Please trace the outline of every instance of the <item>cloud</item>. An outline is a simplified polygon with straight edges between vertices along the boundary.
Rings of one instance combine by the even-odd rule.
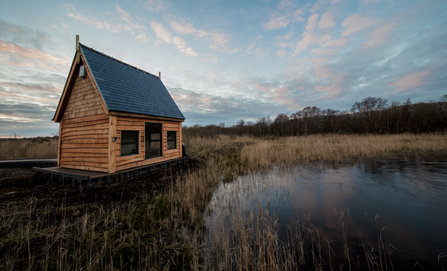
[[[142,8],[146,9],[150,11],[154,11],[156,12],[163,8],[165,5],[164,1],[160,0],[145,0],[147,1],[142,1],[142,3],[140,4]]]
[[[185,41],[179,37],[174,37],[172,40],[172,42],[177,48],[179,50],[185,54],[187,56],[195,57],[199,54],[195,52],[192,47],[187,47]]]
[[[408,75],[390,84],[390,86],[391,86],[395,87],[394,91],[396,92],[400,92],[407,91],[407,90],[421,86],[424,82],[425,77],[430,74],[430,70],[423,70],[421,71],[415,72]]]
[[[331,35],[326,33],[327,34],[322,35],[318,40],[318,44],[322,44],[330,40],[331,40],[332,36]]]
[[[312,44],[316,43],[318,39],[317,38],[313,32],[316,26],[319,15],[318,14],[314,14],[309,17],[307,24],[306,22],[306,24],[305,28],[307,31],[302,34],[302,38],[298,41],[297,46],[296,46],[294,55],[298,55],[301,51],[306,49]]]
[[[315,28],[317,24],[317,21],[319,16],[318,14],[314,14],[310,16],[306,25],[305,28],[308,31],[313,31]]]
[[[159,23],[156,21],[152,21],[151,23],[151,27],[155,33],[158,38],[163,41],[169,44],[171,44],[172,40],[172,34],[162,25],[164,24]]]
[[[263,26],[263,28],[267,30],[283,28],[287,26],[290,22],[290,16],[286,14],[281,14],[280,12],[276,12],[272,14],[269,20]]]
[[[328,11],[322,15],[318,24],[319,28],[325,29],[327,28],[331,28],[335,26],[336,24],[332,17],[332,14]]]
[[[214,55],[210,53],[205,53],[204,56],[205,57],[200,60],[203,62],[210,62],[214,63],[218,62],[218,56]]]
[[[218,51],[225,52],[235,53],[236,52],[240,50],[238,49],[231,49],[228,44],[229,43],[229,39],[227,35],[223,33],[219,32],[209,32],[208,35],[213,43],[209,45],[209,47]]]
[[[85,16],[79,13],[76,13],[73,5],[68,5],[68,4],[64,6],[68,12],[68,16],[87,25],[95,27],[96,29],[109,31],[113,33],[130,32],[128,33],[134,34],[134,30],[145,29],[145,25],[136,24],[133,20],[131,16],[118,5],[116,5],[116,10],[119,14],[119,18],[125,22],[123,23],[110,22],[105,20],[99,20],[91,16]]]
[[[197,33],[197,35],[199,38],[207,36],[208,34],[206,31],[202,30],[198,30]]]
[[[141,42],[145,43],[149,41],[150,41],[150,39],[147,34],[146,32],[140,31],[139,35],[135,37],[137,38],[136,39],[141,41]]]
[[[347,39],[341,39],[337,40],[330,40],[324,43],[322,47],[340,47],[346,44],[347,43]]]
[[[70,65],[70,59],[62,57],[58,57],[47,53],[41,50],[33,48],[25,48],[16,44],[4,41],[0,39],[0,55],[3,65],[9,65],[19,67],[39,67],[50,70],[58,70],[62,66],[66,66]]]
[[[175,21],[171,21],[171,26],[177,33],[182,34],[196,34],[197,30],[191,23],[183,24],[180,23]]]
[[[380,45],[386,42],[395,27],[395,23],[388,23],[379,28],[376,29],[368,35],[368,39],[370,39],[366,42],[365,43],[366,47],[375,47]]]
[[[285,55],[287,51],[284,49],[280,49],[276,51],[275,54],[277,56],[281,58],[283,58]]]
[[[359,14],[355,14],[346,18],[342,23],[342,25],[345,29],[342,33],[342,37],[345,37],[352,34],[364,29],[372,25],[373,21],[372,19],[363,15]]]

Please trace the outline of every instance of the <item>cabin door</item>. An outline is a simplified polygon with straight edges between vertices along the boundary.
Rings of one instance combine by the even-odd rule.
[[[162,156],[162,135],[161,133],[162,129],[162,125],[158,123],[147,123],[149,122],[145,123],[145,159],[148,159]]]

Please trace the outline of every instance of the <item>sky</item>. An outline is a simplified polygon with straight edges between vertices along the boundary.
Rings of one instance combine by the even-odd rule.
[[[335,0],[302,1],[284,0],[193,0],[185,1],[163,0],[87,1],[46,1],[0,0],[0,137],[20,136],[29,137],[58,134],[58,124],[51,121],[63,90],[75,52],[75,35],[79,35],[82,44],[156,75],[160,70],[162,80],[186,118],[185,126],[217,124],[233,125],[242,119],[246,122],[255,122],[262,116],[274,118],[278,113],[291,114],[308,106],[316,106],[322,109],[349,110],[353,103],[369,96],[402,102],[409,97],[413,103],[435,101],[447,93],[447,1]]]

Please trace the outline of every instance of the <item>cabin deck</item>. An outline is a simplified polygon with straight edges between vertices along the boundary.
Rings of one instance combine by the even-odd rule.
[[[33,169],[37,174],[41,174],[46,177],[51,178],[55,181],[59,181],[63,184],[81,185],[85,185],[88,187],[99,187],[103,185],[120,182],[143,175],[160,168],[168,168],[168,167],[185,165],[189,162],[187,156],[182,158],[178,158],[143,166],[121,171],[114,173],[106,173],[93,171],[70,169],[58,167],[34,167]]]

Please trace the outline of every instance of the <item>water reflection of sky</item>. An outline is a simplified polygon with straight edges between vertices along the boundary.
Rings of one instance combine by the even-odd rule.
[[[314,226],[319,230],[320,234],[330,240],[342,240],[341,223],[341,211],[345,209],[345,222],[351,226],[349,238],[358,238],[361,231],[363,239],[375,241],[377,237],[376,215],[380,216],[379,221],[379,228],[385,227],[391,242],[397,249],[393,254],[402,253],[395,258],[413,265],[415,257],[422,264],[428,267],[437,266],[438,253],[447,251],[447,160],[436,160],[400,159],[388,159],[363,160],[352,164],[337,165],[320,163],[301,165],[285,170],[274,169],[266,173],[254,173],[247,176],[242,176],[233,182],[225,184],[221,183],[210,202],[207,220],[208,226],[213,225],[219,217],[230,217],[232,212],[237,209],[242,209],[248,212],[258,208],[258,203],[276,216],[280,225],[290,225],[297,220],[309,215]],[[286,228],[282,227],[280,233]]]

